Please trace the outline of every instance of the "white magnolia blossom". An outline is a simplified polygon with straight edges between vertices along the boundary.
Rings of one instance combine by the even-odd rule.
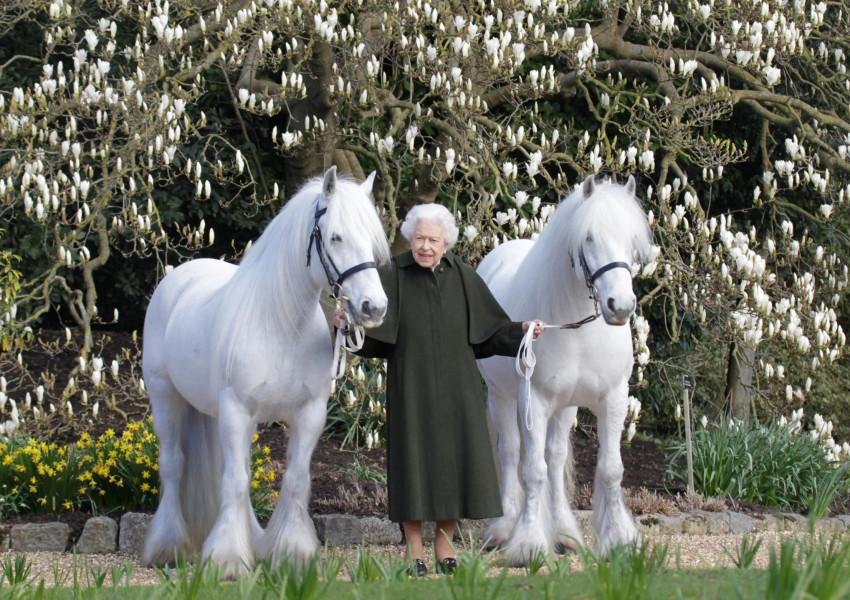
[[[594,64],[609,36],[597,36],[593,21],[577,21],[568,5],[532,0],[455,15],[442,5],[425,2],[388,5],[375,23],[404,49],[404,59],[391,68],[380,42],[361,38],[360,14],[343,19],[329,3],[257,2],[230,13],[221,5],[185,16],[176,5],[156,1],[129,21],[107,7],[94,19],[81,19],[67,1],[48,2],[45,48],[61,47],[68,60],[47,56],[31,83],[19,83],[0,97],[0,133],[9,158],[7,174],[0,177],[0,195],[27,226],[66,232],[48,254],[64,278],[92,265],[99,252],[93,227],[108,203],[109,236],[154,256],[171,241],[172,223],[160,223],[158,207],[141,208],[157,189],[168,189],[173,175],[188,180],[200,211],[207,201],[230,197],[221,183],[253,186],[256,174],[238,149],[211,150],[209,160],[188,151],[210,128],[196,102],[207,90],[203,64],[218,64],[237,80],[251,60],[287,67],[267,93],[258,85],[233,89],[238,110],[261,118],[307,96],[307,81],[297,67],[309,35],[346,57],[328,65],[327,90],[333,105],[333,128],[315,114],[281,134],[275,126],[270,135],[282,153],[295,153],[330,134],[341,143],[375,152],[392,181],[418,161],[440,168],[439,143],[444,151],[445,191],[477,213],[461,226],[465,239],[484,251],[511,238],[539,236],[556,208],[551,199],[578,182],[574,171],[637,176],[650,223],[657,235],[649,257],[634,257],[634,273],[664,288],[658,297],[675,298],[676,309],[720,339],[728,333],[757,349],[759,360],[793,351],[814,368],[841,359],[846,336],[828,311],[842,303],[847,283],[847,268],[802,217],[788,210],[781,225],[759,222],[760,232],[750,228],[746,205],[734,218],[718,214],[705,186],[724,177],[724,166],[745,157],[717,147],[718,157],[684,167],[669,150],[664,129],[642,125],[640,133],[622,131],[616,139],[554,125],[541,111],[543,97],[566,93],[564,75],[571,70],[591,83],[583,88],[594,109],[617,120],[622,114],[621,84],[631,94],[634,84],[617,74],[593,84]],[[684,53],[663,61],[677,94],[648,95],[629,108],[642,124],[647,115],[667,113],[678,105],[705,106],[724,101],[735,70],[780,97],[798,56],[828,65],[836,80],[847,79],[845,51],[826,28],[840,20],[840,3],[756,2],[744,12],[739,6],[699,0],[681,8],[628,2],[626,22],[638,25],[652,44],[674,49],[687,18],[701,27],[712,61]],[[797,133],[770,133],[779,142],[755,188],[742,194],[755,207],[776,205],[801,197],[815,197],[813,213],[828,227],[842,219],[850,189],[831,179],[826,160],[847,160],[850,135],[813,116],[822,106],[816,106]],[[489,70],[504,91],[528,90],[508,118],[492,117],[477,80]],[[769,393],[781,399],[786,384],[793,400],[812,384],[794,368],[785,373],[772,357],[763,367]],[[632,320],[637,384],[649,362],[648,325],[639,315]],[[79,369],[99,385],[104,363],[79,357]],[[214,242],[214,230],[190,228],[186,236],[196,248]],[[472,180],[494,185],[481,196],[462,197]],[[408,88],[403,96],[390,79],[396,66]],[[101,142],[109,128],[120,128],[111,148]],[[161,81],[181,81],[180,90],[164,91]],[[727,59],[735,69],[718,69],[711,63]],[[360,123],[344,123],[345,113],[359,114]],[[656,176],[656,151],[666,178]],[[382,114],[388,97],[398,104]],[[568,154],[575,166],[560,168]],[[427,89],[427,103],[414,89]],[[59,121],[53,103],[63,106]],[[476,48],[487,58],[478,62]]]

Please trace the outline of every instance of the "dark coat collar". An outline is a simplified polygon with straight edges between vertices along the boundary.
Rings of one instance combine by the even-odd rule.
[[[397,265],[401,268],[406,268],[414,265],[418,266],[413,257],[412,250],[409,250],[396,256]],[[454,267],[456,262],[458,259],[454,254],[447,250],[440,262],[439,265],[445,265],[450,267]]]

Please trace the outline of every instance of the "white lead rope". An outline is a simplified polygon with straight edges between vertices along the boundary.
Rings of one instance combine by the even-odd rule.
[[[536,364],[536,356],[533,350],[534,331],[538,327],[543,327],[544,329],[561,328],[557,325],[548,325],[532,324],[525,334],[521,342],[515,362],[515,366],[517,374],[524,379],[524,392],[519,399],[525,405],[518,408],[525,414],[526,427],[528,431],[532,431],[532,420],[530,396],[531,380]]]
[[[545,329],[576,329],[597,319],[600,315],[598,301],[594,293],[594,314],[579,321],[562,325],[545,325],[537,321],[532,322],[537,324],[531,326],[525,334],[521,342],[516,359],[515,365],[516,371],[525,381],[525,393],[520,397],[520,402],[524,402],[525,406],[518,406],[518,410],[525,413],[527,431],[532,431],[532,421],[530,397],[531,378],[536,364],[536,357],[533,351],[534,330],[538,327]],[[593,289],[589,284],[589,288]]]
[[[365,331],[363,327],[359,325],[349,323],[347,314],[340,318],[340,326],[336,332],[334,347],[332,367],[332,379],[338,379],[344,375],[347,362],[347,357],[346,352],[356,352],[362,348],[365,340]]]

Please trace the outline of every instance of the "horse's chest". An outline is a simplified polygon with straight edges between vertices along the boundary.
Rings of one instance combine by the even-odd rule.
[[[253,397],[255,401],[269,403],[279,401],[281,397],[292,398],[300,393],[305,383],[311,383],[308,369],[306,372],[303,364],[300,369],[292,360],[288,361],[284,360],[276,361],[269,360],[255,367],[246,377],[241,391]]]
[[[538,368],[541,374],[548,374],[546,385],[552,388],[552,392],[568,389],[584,394],[603,393],[629,376],[633,361],[630,338],[621,336],[615,339],[584,337],[573,340],[566,340],[538,354]],[[546,335],[558,334],[562,332],[553,332]]]

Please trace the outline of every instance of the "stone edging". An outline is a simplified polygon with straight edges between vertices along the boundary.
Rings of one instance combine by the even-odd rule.
[[[36,524],[0,525],[0,552],[38,552],[45,551],[58,552],[73,551],[88,554],[120,552],[126,554],[138,556],[142,550],[152,514],[127,512],[118,520],[107,517],[94,517],[88,520],[79,539],[72,547],[70,543],[71,529],[66,523],[57,522]],[[738,534],[769,532],[806,532],[809,528],[808,518],[799,514],[785,513],[752,516],[729,511],[721,512],[693,511],[675,515],[651,514],[636,516],[636,524],[641,533],[652,535],[667,535],[682,534],[693,535]],[[401,544],[401,531],[397,524],[380,517],[357,517],[349,515],[334,514],[313,516],[320,542],[333,546],[349,544]],[[835,517],[815,519],[815,532],[844,532],[850,527],[850,514]],[[468,539],[469,535],[481,536],[487,522],[466,520],[459,523],[458,536]],[[592,535],[592,511],[574,511],[579,525],[585,535]],[[422,535],[427,542],[433,539],[433,524],[426,524]]]

